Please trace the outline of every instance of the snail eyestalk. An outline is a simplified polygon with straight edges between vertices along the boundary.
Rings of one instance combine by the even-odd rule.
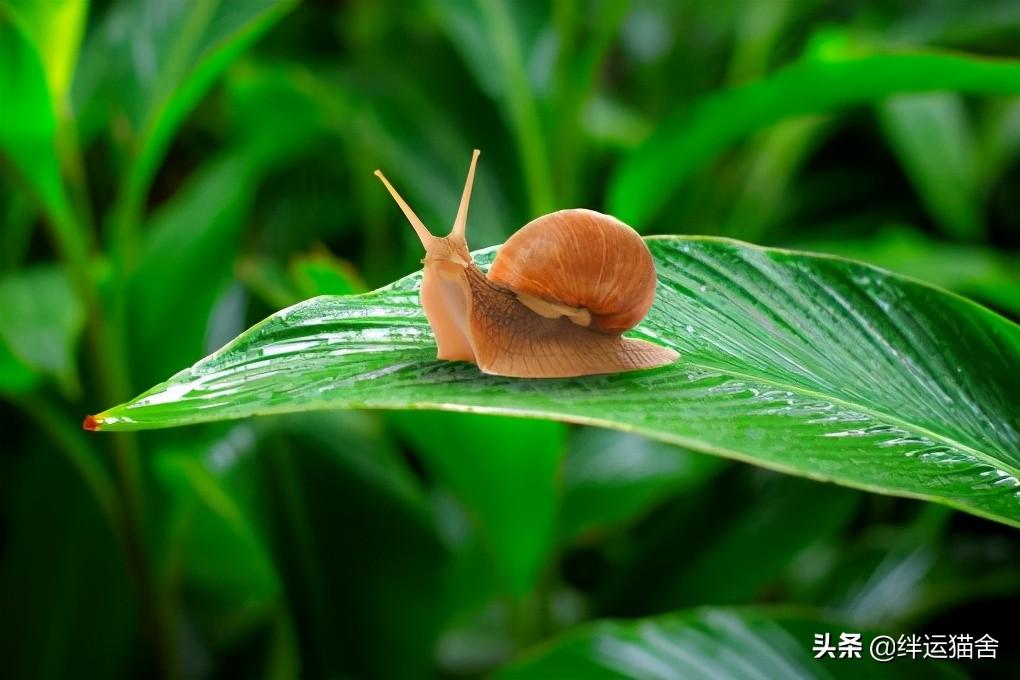
[[[427,228],[402,197],[390,183],[380,170],[376,170],[374,173],[382,182],[402,211],[421,241],[427,253],[431,250],[434,250],[434,243],[438,240]]]
[[[453,227],[449,236],[458,239],[462,241],[466,241],[466,225],[468,209],[473,188],[476,166],[480,152],[477,148],[473,152],[461,200]]]

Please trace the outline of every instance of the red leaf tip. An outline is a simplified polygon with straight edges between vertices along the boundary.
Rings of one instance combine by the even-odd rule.
[[[97,431],[100,425],[100,421],[95,416],[91,415],[87,415],[84,420],[82,426],[84,430],[91,431]]]

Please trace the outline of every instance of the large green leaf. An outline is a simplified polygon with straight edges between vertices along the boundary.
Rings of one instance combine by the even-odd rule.
[[[868,646],[874,635],[800,613],[711,608],[634,621],[606,621],[585,626],[548,645],[537,648],[500,674],[500,678],[626,678],[630,679],[717,678],[742,679],[777,678],[909,678],[960,677],[949,661],[900,658],[884,664],[869,659]],[[841,633],[860,633],[864,647],[860,659],[844,658],[814,657],[815,635],[828,635],[831,644],[838,647]]]
[[[764,79],[710,95],[689,110],[681,111],[663,123],[645,143],[631,153],[616,175],[610,187],[609,205],[612,213],[637,228],[644,227],[684,180],[719,156],[734,143],[750,133],[788,117],[828,112],[855,105],[878,101],[895,94],[945,90],[965,93],[1020,94],[1020,61],[997,60],[945,53],[918,52],[848,56],[844,54],[808,56]]]
[[[674,347],[682,355],[674,365],[647,372],[555,380],[523,380],[484,376],[472,364],[436,362],[434,342],[416,296],[420,277],[414,274],[374,293],[353,297],[318,297],[282,311],[250,329],[220,351],[134,399],[87,420],[86,427],[113,430],[151,428],[290,411],[337,408],[431,408],[549,418],[629,430],[688,447],[791,473],[874,491],[929,499],[1020,526],[1020,413],[1016,407],[1020,400],[1020,327],[967,300],[860,263],[709,238],[662,237],[647,240],[660,274],[656,305],[633,334]],[[484,264],[494,256],[491,249],[478,254]]]

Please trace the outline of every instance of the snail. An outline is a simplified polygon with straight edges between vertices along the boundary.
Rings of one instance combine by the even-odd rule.
[[[466,220],[479,151],[474,150],[452,232],[444,238],[432,234],[379,170],[375,171],[416,232],[426,251],[420,294],[422,306],[437,341],[437,359],[475,363],[484,374],[524,378],[551,378],[613,373],[661,366],[675,362],[678,352],[643,340],[623,338],[621,334],[637,325],[652,306],[656,284],[654,264],[647,246],[633,229],[611,216],[584,209],[561,210],[535,219],[511,236],[499,251],[486,276],[473,261],[466,242]]]

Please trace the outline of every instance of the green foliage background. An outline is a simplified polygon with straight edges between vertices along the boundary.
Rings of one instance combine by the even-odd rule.
[[[733,633],[735,620],[768,641],[782,628],[805,653],[813,630],[988,632],[1002,641],[999,660],[961,667],[974,676],[1007,677],[1020,661],[1011,614],[1020,602],[1020,540],[1015,529],[939,507],[779,475],[617,432],[488,416],[422,412],[324,412],[201,425],[175,431],[87,435],[79,426],[82,415],[119,403],[213,351],[268,313],[314,295],[367,291],[417,269],[421,248],[370,171],[382,167],[434,230],[450,224],[471,148],[483,151],[471,217],[472,247],[495,245],[532,217],[565,206],[613,212],[647,234],[712,234],[854,257],[960,292],[1016,321],[1020,314],[1020,10],[1015,2],[555,2],[457,1],[304,3],[270,0],[167,3],[0,0],[0,420],[6,434],[0,466],[0,672],[8,677],[476,677],[511,665],[514,677],[590,671],[598,634],[631,636],[629,623],[584,627],[595,619],[657,617],[648,627],[684,646],[689,625],[753,660],[759,648]],[[778,604],[799,613],[761,631]],[[807,615],[839,624],[803,623]]]

